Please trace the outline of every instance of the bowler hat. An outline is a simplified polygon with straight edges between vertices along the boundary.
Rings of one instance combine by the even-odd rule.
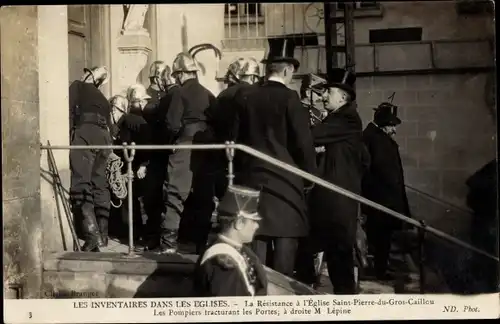
[[[233,185],[229,185],[225,194],[218,206],[218,218],[235,219],[238,217],[243,217],[255,220],[262,220],[258,213],[258,205],[260,194],[260,192],[246,187]]]
[[[356,93],[354,88],[354,84],[356,80],[356,75],[352,72],[346,69],[340,68],[333,68],[327,79],[327,83],[321,83],[315,87],[328,88],[338,88],[343,90],[347,92],[351,96],[352,100],[356,100]]]
[[[300,67],[300,62],[294,58],[294,51],[296,46],[296,42],[293,38],[284,37],[280,38],[268,38],[268,47],[266,50],[265,58],[260,62],[265,64],[276,63],[282,62],[292,64],[296,70]]]
[[[397,116],[397,111],[398,107],[392,104],[387,102],[382,102],[378,107],[373,110],[375,110],[374,115],[374,122],[379,126],[396,126],[401,124],[401,120]]]

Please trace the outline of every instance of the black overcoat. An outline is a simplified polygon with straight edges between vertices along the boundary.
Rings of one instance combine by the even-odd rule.
[[[362,139],[362,122],[354,105],[346,105],[335,112],[328,115],[323,122],[312,128],[315,147],[324,146],[326,151],[320,156],[318,165],[320,176],[325,180],[352,192],[357,194],[361,193],[362,176],[369,164],[370,158]],[[316,238],[315,242],[320,244],[329,242],[332,237],[337,241],[355,243],[358,208],[358,202],[323,187],[315,186],[310,193],[309,205],[312,223],[312,236]]]
[[[314,173],[316,169],[315,154],[311,133],[309,127],[309,115],[306,109],[301,104],[298,94],[281,83],[273,81],[266,81],[242,89],[236,94],[237,112],[234,132],[237,143],[246,145],[286,163],[297,167],[307,172]],[[263,219],[257,235],[276,237],[302,237],[309,234],[309,223],[304,195],[304,183],[303,179],[268,163],[241,152],[236,152],[235,163],[236,175],[235,182],[251,187],[262,190],[260,201],[260,212]]]
[[[404,183],[404,172],[400,156],[399,147],[395,141],[381,129],[372,123],[369,123],[363,133],[363,139],[371,157],[371,165],[363,180],[363,196],[368,199],[380,204],[394,211],[410,216],[410,211]],[[402,224],[400,220],[367,206],[363,206],[363,212],[370,218],[381,226],[396,229],[401,228]]]

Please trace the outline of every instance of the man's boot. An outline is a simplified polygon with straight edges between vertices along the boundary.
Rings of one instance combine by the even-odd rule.
[[[108,245],[108,230],[109,218],[104,216],[99,216],[98,219],[98,224],[102,239],[102,243],[103,243],[101,247],[107,247]]]
[[[88,204],[84,204],[81,208],[81,212],[83,217],[83,230],[85,234],[85,242],[82,248],[82,251],[87,252],[85,251],[99,252],[99,246],[103,246],[103,243],[96,218],[93,209],[93,205]]]
[[[160,240],[160,246],[154,251],[160,254],[176,254],[178,249],[178,230],[163,230]]]

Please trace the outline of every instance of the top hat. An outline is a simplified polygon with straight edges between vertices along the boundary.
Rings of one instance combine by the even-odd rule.
[[[300,67],[300,62],[294,58],[294,52],[296,45],[296,41],[292,38],[281,38],[268,38],[268,46],[266,50],[265,58],[260,62],[265,64],[276,63],[282,62],[292,64],[296,70]]]
[[[401,124],[401,120],[397,116],[397,111],[398,107],[392,104],[387,102],[382,102],[378,107],[373,110],[375,110],[374,115],[374,121],[377,125],[382,127],[385,126],[396,126]]]
[[[233,185],[229,185],[225,194],[218,206],[218,218],[235,219],[238,217],[242,217],[259,221],[261,218],[258,212],[258,207],[260,192],[246,187]]]
[[[329,74],[328,79],[326,83],[321,83],[315,87],[328,88],[338,88],[348,92],[352,99],[352,100],[356,100],[356,93],[354,89],[354,84],[356,80],[356,75],[346,69],[340,68],[333,68]]]

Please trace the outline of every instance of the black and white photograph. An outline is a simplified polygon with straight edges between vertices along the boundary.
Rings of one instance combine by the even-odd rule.
[[[264,296],[311,296],[335,301],[325,314],[353,316],[360,312],[348,309],[375,295],[406,299],[413,308],[435,303],[425,296],[475,296],[499,293],[499,224],[497,195],[497,125],[494,2],[480,0],[408,1],[269,2],[114,4],[78,4],[3,5],[0,9],[4,299],[87,299],[98,309],[100,300],[147,300],[156,317],[161,304],[181,298],[204,298],[199,309],[207,315],[217,298],[246,297],[245,305]],[[265,312],[261,308],[251,315],[276,317],[289,314],[289,309]],[[464,318],[481,310],[472,304],[458,311]],[[229,307],[219,316],[241,315]],[[455,312],[451,302],[439,316]],[[351,294],[355,300],[334,304]],[[31,323],[37,316],[27,309]]]

